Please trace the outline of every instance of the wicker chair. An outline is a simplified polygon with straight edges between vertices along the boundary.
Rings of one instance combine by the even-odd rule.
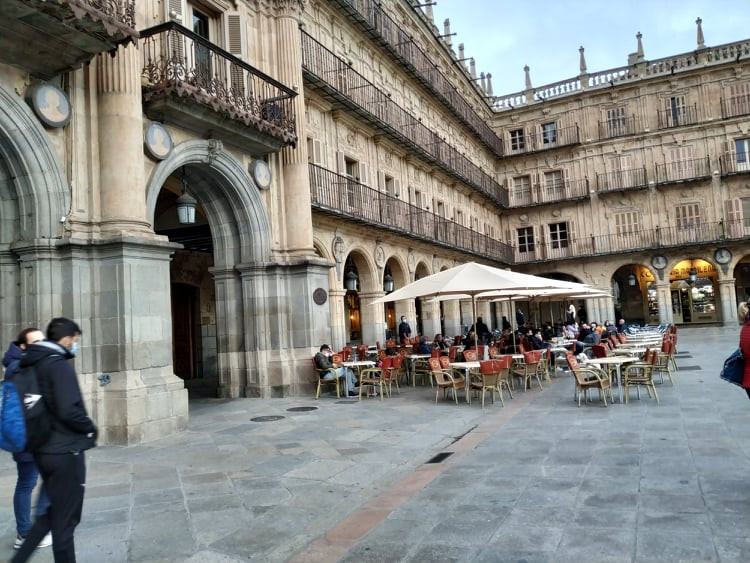
[[[566,360],[571,371],[574,375],[575,381],[575,398],[580,408],[581,402],[581,397],[583,394],[588,402],[588,389],[599,389],[600,398],[604,403],[605,408],[607,406],[606,397],[606,390],[609,389],[610,395],[610,399],[612,402],[612,387],[611,380],[605,372],[593,366],[581,366],[573,354],[569,352],[566,355]]]
[[[435,380],[437,388],[436,393],[436,403],[437,401],[440,389],[444,389],[444,398],[447,397],[447,393],[449,389],[452,391],[455,402],[458,404],[457,389],[466,389],[466,380],[462,377],[454,376],[450,369],[446,370],[441,367],[441,363],[439,358],[428,358],[431,373]]]
[[[523,352],[524,362],[516,364],[512,371],[512,376],[522,379],[524,391],[531,386],[531,378],[536,378],[540,389],[543,389],[541,380],[546,369],[546,365],[543,361],[541,350]]]
[[[625,403],[629,403],[629,388],[634,385],[637,390],[639,400],[640,398],[640,386],[645,386],[650,398],[652,391],[658,405],[659,400],[653,379],[653,372],[659,361],[659,354],[655,353],[651,355],[651,361],[647,362],[638,362],[628,365],[624,370],[622,383],[625,389]]]
[[[482,409],[484,409],[486,391],[490,391],[493,405],[495,401],[495,392],[499,397],[501,405],[504,405],[501,386],[502,366],[506,363],[499,360],[487,360],[480,362],[479,379],[476,381],[472,380],[471,385],[472,390],[481,391],[481,401]]]
[[[384,371],[391,369],[390,368],[393,357],[389,356],[382,360],[382,367],[366,368],[360,372],[359,383],[359,399],[361,402],[363,389],[368,388],[379,391],[380,399],[382,402],[385,388]],[[365,396],[370,395],[367,392]]]
[[[313,367],[318,376],[318,380],[315,399],[319,399],[323,385],[335,385],[336,393],[337,397],[340,398],[340,381],[341,377],[336,377],[336,369],[332,367],[325,369],[320,369],[315,362],[315,357],[311,358]],[[327,373],[332,373],[334,377],[330,379],[322,379]]]

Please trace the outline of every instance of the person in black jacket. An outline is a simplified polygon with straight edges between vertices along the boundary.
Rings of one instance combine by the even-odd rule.
[[[81,518],[85,485],[85,464],[84,451],[96,446],[97,428],[86,411],[75,371],[69,360],[75,356],[82,329],[73,321],[65,318],[54,318],[47,327],[47,340],[29,346],[20,362],[21,369],[33,365],[52,421],[51,433],[47,442],[32,452],[51,503],[46,513],[38,516],[23,544],[13,558],[13,562],[26,562],[46,533],[52,531],[54,562],[75,562],[74,531]]]

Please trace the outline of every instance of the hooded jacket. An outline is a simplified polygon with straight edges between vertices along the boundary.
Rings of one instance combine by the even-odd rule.
[[[2,364],[5,369],[5,377],[6,379],[18,370],[18,366],[24,351],[14,342],[11,342],[3,357]]]
[[[34,364],[39,382],[52,417],[52,429],[49,441],[37,449],[35,453],[56,454],[77,453],[95,446],[97,429],[87,412],[83,401],[75,370],[69,361],[73,356],[67,349],[55,342],[45,341],[28,346],[20,362],[20,369]]]

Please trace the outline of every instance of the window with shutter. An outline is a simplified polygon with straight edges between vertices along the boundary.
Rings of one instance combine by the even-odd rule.
[[[534,243],[534,238],[533,227],[522,227],[517,229],[517,239],[518,249],[519,253],[524,253],[533,252],[535,248]]]
[[[697,227],[700,223],[700,207],[698,203],[678,205],[676,208],[676,227],[680,230],[688,230]]]
[[[635,247],[637,243],[636,239],[640,233],[640,211],[628,211],[624,212],[616,213],[614,217],[615,221],[615,231],[617,238],[613,250],[627,250]]]
[[[733,83],[729,87],[729,94],[726,105],[726,117],[731,117],[750,114],[750,82]]]
[[[564,192],[563,173],[559,169],[554,171],[544,172],[544,191],[545,201],[555,201],[563,198]]]
[[[692,178],[696,177],[695,164],[692,158],[692,147],[674,147],[670,149],[668,154],[669,164],[667,168],[667,180],[673,181]]]
[[[750,138],[744,138],[734,140],[735,146],[735,159],[736,171],[745,171],[750,170]]]
[[[627,134],[627,121],[625,115],[625,106],[621,107],[611,108],[606,110],[606,133],[608,137],[615,137]]]
[[[679,96],[672,96],[665,99],[665,109],[664,113],[665,119],[664,126],[669,127],[674,127],[684,125],[687,123],[687,109],[684,95]]]
[[[557,124],[553,122],[541,124],[542,136],[542,140],[543,148],[549,147],[555,145],[557,142]]]
[[[242,60],[246,60],[246,31],[243,17],[241,13],[237,12],[225,12],[224,17],[225,45],[228,52]],[[226,61],[230,84],[230,92],[237,97],[241,97],[252,96],[252,83],[250,79],[250,75],[245,73],[244,69],[230,61]]]
[[[529,175],[525,175],[521,176],[513,177],[513,200],[516,205],[530,204],[532,202],[531,197],[531,180]]]
[[[511,150],[515,152],[519,152],[524,151],[526,147],[526,143],[525,138],[524,131],[521,127],[521,129],[511,130],[509,134],[510,136],[510,142]]]
[[[568,226],[567,222],[560,222],[562,223],[549,224],[550,245],[553,250],[567,248],[569,244],[568,231]]]
[[[180,67],[185,65],[185,53],[184,36],[174,32],[170,32],[167,41],[168,45],[170,64]],[[168,0],[163,3],[165,10],[165,21],[174,21],[186,27],[190,27],[189,22],[184,22],[184,16],[187,11],[186,7],[185,0]]]
[[[728,235],[733,238],[747,236],[750,232],[750,198],[734,198],[725,201],[725,227]]]

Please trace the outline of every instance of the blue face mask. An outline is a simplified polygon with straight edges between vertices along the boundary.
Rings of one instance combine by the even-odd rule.
[[[78,349],[78,342],[74,342],[72,346],[69,351],[72,356],[76,356]]]

